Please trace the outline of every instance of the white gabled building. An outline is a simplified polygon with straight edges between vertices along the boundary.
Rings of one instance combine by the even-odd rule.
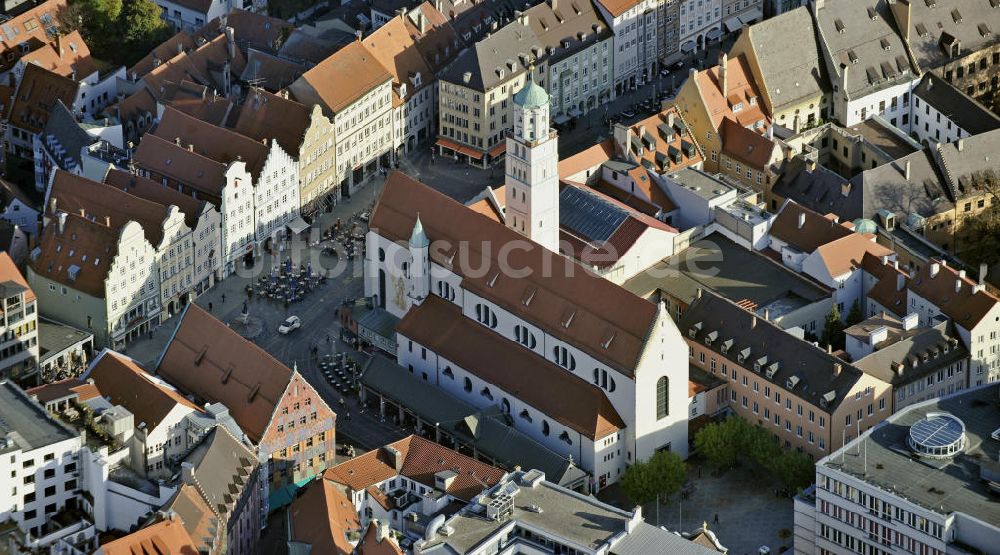
[[[180,145],[178,141],[168,141],[147,132],[139,144],[132,159],[139,175],[200,200],[205,200],[216,206],[221,216],[221,249],[213,257],[211,249],[205,255],[205,264],[218,264],[221,269],[216,272],[216,280],[232,274],[244,259],[255,254],[255,230],[253,180],[245,161],[239,160],[228,163],[217,162],[194,150]],[[204,230],[208,239],[212,232]]]
[[[178,207],[151,201],[130,194],[126,191],[61,170],[54,172],[47,196],[50,218],[59,211],[78,213],[93,221],[103,221],[110,226],[120,226],[129,221],[135,221],[143,228],[147,240],[155,251],[155,258],[152,262],[156,269],[160,292],[160,304],[165,310],[164,317],[168,317],[189,301],[187,292],[193,285],[192,261],[193,249],[191,231]]]
[[[201,412],[200,408],[157,377],[144,371],[134,359],[105,348],[94,360],[83,376],[97,387],[106,406],[102,412],[113,407],[122,407],[131,414],[134,430],[124,430],[124,437],[129,439],[130,465],[134,471],[150,479],[168,479],[176,470],[174,465],[194,444],[190,443],[186,418],[190,413]]]
[[[255,242],[258,247],[298,217],[300,205],[299,192],[298,161],[282,148],[277,140],[269,139],[257,141],[218,126],[203,121],[171,108],[165,108],[154,134],[165,140],[178,142],[189,149],[217,162],[225,164],[243,161],[252,178],[254,211],[252,215]]]
[[[614,67],[613,72],[616,96],[643,84],[653,78],[657,70],[661,39],[658,35],[661,31],[658,18],[666,17],[661,13],[666,9],[666,3],[662,0],[599,0],[594,4],[613,32],[613,49],[612,56]]]
[[[392,173],[374,210],[367,242],[365,293],[402,321],[397,328],[397,361],[416,375],[477,407],[496,406],[511,415],[513,426],[554,451],[571,458],[594,476],[596,489],[616,481],[630,462],[646,459],[658,450],[669,449],[687,456],[687,363],[685,342],[664,308],[635,296],[535,242],[535,237],[558,240],[558,193],[558,181],[545,175],[555,165],[541,164],[523,174],[533,198],[548,199],[548,209],[526,212],[532,239],[459,204],[400,173]],[[523,159],[544,160],[545,152],[556,142],[547,130],[546,102],[530,82],[517,96],[516,140],[508,144],[508,165],[511,153],[524,147]],[[508,175],[522,175],[514,163]]]
[[[146,238],[144,228],[134,220],[109,223],[105,220],[92,220],[77,213],[67,213],[56,208],[42,233],[37,247],[31,253],[27,278],[38,299],[41,315],[93,333],[95,345],[120,348],[130,341],[155,329],[159,322],[161,309],[155,249]]]
[[[183,265],[190,265],[193,285],[187,286],[188,301],[208,290],[220,277],[221,270],[222,234],[222,217],[218,208],[209,201],[199,199],[135,174],[114,168],[104,176],[104,182],[137,197],[166,206],[177,206],[183,215],[185,224],[190,230],[190,247],[182,245],[178,250],[184,254]]]

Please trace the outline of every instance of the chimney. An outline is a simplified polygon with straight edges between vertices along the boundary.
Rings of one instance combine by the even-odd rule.
[[[184,48],[183,44],[179,42],[177,45],[177,54],[181,54],[184,52]]]
[[[763,315],[763,317],[765,321],[769,321],[770,320],[769,315],[769,308],[764,308]]]
[[[698,299],[702,298],[703,294],[703,291],[700,287],[696,289],[696,298]]]
[[[751,320],[750,327],[750,329],[755,329],[757,324],[757,317],[755,316],[753,316]]]
[[[905,288],[906,282],[906,276],[902,273],[897,273],[897,281],[896,290],[901,291]]]
[[[841,195],[845,197],[849,197],[852,189],[852,184],[849,182],[844,182],[842,185]]]
[[[235,32],[233,28],[227,25],[224,30],[226,38],[228,59],[232,60],[236,58]]]
[[[181,463],[182,476],[182,483],[190,485],[196,485],[195,481],[194,472],[194,465],[191,463],[186,461]]]
[[[806,161],[806,171],[811,174],[811,173],[815,171],[817,165],[815,160],[810,159]]]
[[[956,143],[957,151],[962,152],[964,148],[964,139],[959,138]]]
[[[847,87],[849,68],[848,64],[841,64],[841,76],[840,85],[841,93],[846,99],[847,91]]]
[[[839,377],[842,371],[842,364],[838,362],[839,363],[834,363],[833,368],[833,373],[835,377]]]
[[[798,220],[797,227],[798,229],[802,229],[804,227],[806,219],[806,216],[805,212],[800,212],[798,216]]]
[[[788,146],[785,150],[785,161],[790,161],[793,159],[795,152],[793,148]]]
[[[378,520],[374,520],[373,523],[376,529],[376,540],[380,543],[388,538],[390,534],[390,529],[387,523]]]
[[[675,115],[674,111],[670,111],[667,115],[667,126],[673,128],[674,126],[675,119]]]
[[[105,216],[105,223],[106,227],[111,227],[111,220],[110,216]]]
[[[906,160],[904,166],[904,178],[908,181],[910,180],[911,170],[911,162],[910,160]]]
[[[58,216],[58,231],[59,235],[63,235],[65,230],[65,226],[67,215],[65,212],[59,212],[57,218]]]
[[[988,271],[988,267],[986,263],[981,263],[979,267],[978,280],[979,285],[985,285],[985,280]]]
[[[194,147],[193,143],[189,143],[187,149],[190,152],[194,152]]]
[[[56,35],[56,49],[58,53],[60,60],[64,54],[64,50],[62,44],[62,38],[61,33],[57,32]]]
[[[719,85],[723,98],[728,96],[727,68],[728,64],[728,58],[726,52],[720,52],[719,59]]]
[[[57,200],[54,196],[50,200],[50,213],[55,214],[57,213]],[[982,274],[982,271],[979,273]]]
[[[955,292],[956,294],[961,293],[962,287],[962,280],[960,279],[956,279],[955,284]]]
[[[916,313],[910,313],[903,317],[902,323],[903,331],[908,331],[916,328],[919,322],[919,315]]]
[[[940,264],[937,262],[935,262],[930,265],[930,276],[931,278],[935,278],[938,274],[940,270]]]
[[[86,217],[86,212],[85,208],[81,207],[79,210],[79,215],[82,217]]]
[[[828,354],[832,354],[832,345],[828,343],[826,345],[826,353]]]

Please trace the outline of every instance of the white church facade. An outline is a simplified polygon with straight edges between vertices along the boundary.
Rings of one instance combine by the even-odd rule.
[[[688,456],[687,415],[688,360],[686,344],[664,307],[639,298],[558,253],[559,221],[556,134],[548,129],[547,100],[543,90],[530,82],[515,96],[516,128],[508,140],[507,225],[491,220],[399,172],[391,174],[372,214],[365,261],[365,294],[401,320],[397,328],[397,360],[401,367],[477,407],[498,406],[509,415],[512,426],[593,474],[595,490],[617,481],[628,464],[666,449]]]

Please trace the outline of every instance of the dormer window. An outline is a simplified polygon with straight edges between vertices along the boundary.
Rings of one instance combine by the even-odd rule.
[[[736,113],[740,112],[743,108],[743,104],[742,102],[738,102],[732,106],[732,110],[735,114]]]

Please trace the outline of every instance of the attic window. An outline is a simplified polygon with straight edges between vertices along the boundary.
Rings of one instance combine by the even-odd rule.
[[[991,34],[989,27],[984,23],[980,23],[978,26],[978,30],[980,34],[983,38],[988,38]]]
[[[877,21],[878,19],[878,14],[874,7],[869,7],[868,6],[867,11],[869,18],[873,21]]]
[[[954,22],[959,24],[962,23],[962,17],[958,9],[953,9],[951,12],[952,20],[953,18]]]
[[[207,352],[208,347],[206,344],[201,350],[196,357],[194,361],[194,365],[197,366],[201,363],[204,357]]]
[[[226,371],[221,380],[221,384],[227,384],[232,374],[234,369],[234,365],[232,363],[227,366]]]
[[[846,28],[844,24],[841,19],[836,19],[835,22],[835,27],[838,33],[842,34],[846,32]]]
[[[888,51],[892,48],[889,42],[886,38],[882,38],[881,40],[880,38],[880,44],[881,46],[884,51]]]
[[[852,64],[856,64],[859,62],[859,58],[856,53],[852,50],[848,50],[848,56],[849,60]]]
[[[936,6],[936,0],[925,0],[925,3],[927,7],[931,8],[935,8]]]
[[[926,26],[922,23],[917,23],[915,27],[917,33],[919,37],[926,37],[928,33]]]
[[[608,349],[613,341],[616,335],[615,331],[611,330],[603,337],[601,345],[604,349]]]
[[[574,318],[576,313],[576,309],[570,309],[563,315],[562,322],[562,326],[565,328],[569,328]]]

